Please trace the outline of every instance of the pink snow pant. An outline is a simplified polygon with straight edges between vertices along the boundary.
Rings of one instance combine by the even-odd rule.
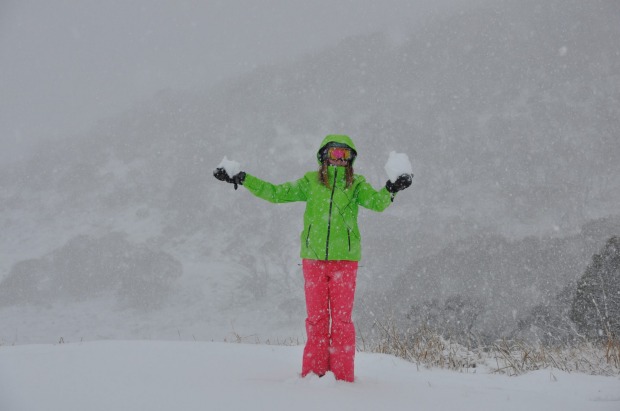
[[[329,261],[304,259],[302,264],[305,283],[305,292],[307,312],[306,326],[307,336],[307,342],[304,349],[302,367],[302,378],[311,372],[321,376],[328,371],[332,371],[336,379],[354,382],[355,329],[351,317],[353,307],[358,263],[354,261]]]

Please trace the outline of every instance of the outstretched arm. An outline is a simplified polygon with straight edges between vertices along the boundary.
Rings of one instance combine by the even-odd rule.
[[[385,210],[393,201],[397,192],[406,189],[411,185],[413,174],[402,174],[394,183],[388,180],[386,186],[377,191],[368,183],[364,180],[359,184],[357,196],[359,204],[364,207],[378,212]]]
[[[362,177],[358,177],[363,179],[357,187],[357,202],[361,206],[374,211],[384,211],[391,203],[391,195],[385,187],[384,187],[377,191]]]
[[[278,185],[267,182],[249,174],[245,174],[245,179],[243,185],[253,194],[258,197],[273,203],[282,203],[300,201],[307,201],[308,181],[305,176],[294,182],[288,182]]]

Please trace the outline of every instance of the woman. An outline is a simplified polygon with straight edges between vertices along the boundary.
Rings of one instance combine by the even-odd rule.
[[[214,170],[214,176],[220,180],[245,187],[256,196],[274,203],[305,201],[304,228],[301,234],[301,252],[307,313],[306,325],[307,339],[302,361],[302,378],[311,373],[322,376],[328,371],[332,371],[336,379],[354,382],[355,330],[351,318],[356,282],[358,262],[361,258],[360,234],[357,223],[358,206],[381,212],[390,205],[396,193],[410,186],[413,175],[403,174],[394,182],[388,181],[385,187],[377,191],[361,176],[353,174],[353,166],[357,153],[352,141],[347,135],[328,135],[320,145],[317,156],[320,167],[318,171],[309,172],[297,181],[274,185],[244,172],[229,177],[223,167]]]

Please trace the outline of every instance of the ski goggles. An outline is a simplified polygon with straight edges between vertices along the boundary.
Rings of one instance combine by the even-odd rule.
[[[326,158],[333,160],[343,160],[350,161],[354,156],[352,149],[341,147],[328,147],[326,154]]]

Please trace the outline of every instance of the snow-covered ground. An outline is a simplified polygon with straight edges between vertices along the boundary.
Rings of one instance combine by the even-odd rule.
[[[299,375],[302,346],[277,346],[210,342],[109,341],[68,344],[0,346],[0,411],[145,410],[287,410],[461,410],[547,410],[620,410],[620,378],[571,374],[550,370],[539,371],[516,377],[492,374],[480,369],[475,373],[459,373],[450,371],[420,369],[414,364],[386,355],[359,353],[356,358],[356,383],[337,382],[330,373],[322,378],[312,376],[302,379]]]

